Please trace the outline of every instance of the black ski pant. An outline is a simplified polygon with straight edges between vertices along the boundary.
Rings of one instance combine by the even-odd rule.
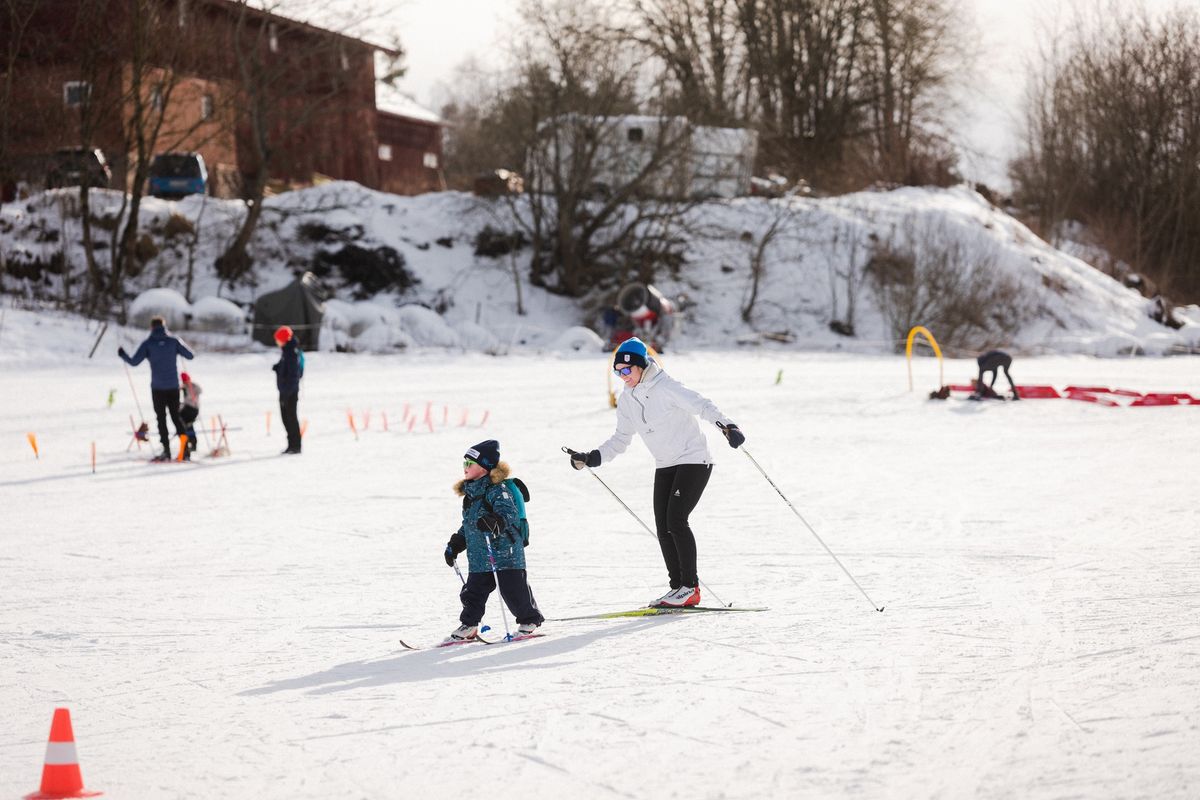
[[[991,380],[988,384],[989,388],[993,387],[1002,369],[1014,396],[1016,392],[1016,388],[1009,370],[1012,362],[1011,356],[1001,351],[990,351],[977,358],[979,373],[977,381],[980,393],[982,394],[984,383],[984,377],[989,371],[992,375]]]
[[[499,579],[499,588],[502,600],[512,613],[517,624],[528,623],[542,624],[544,620],[528,584],[526,569],[508,569],[495,572]],[[491,571],[469,573],[459,595],[463,608],[459,621],[464,625],[473,626],[479,624],[484,614],[488,597],[496,587],[496,581]]]
[[[682,464],[656,470],[653,499],[657,535],[672,589],[682,586],[698,587],[696,542],[688,518],[704,491],[711,475],[712,464]]]
[[[287,394],[280,394],[280,403],[281,419],[287,435],[287,449],[297,452],[301,451],[301,435],[297,412],[298,392]]]
[[[186,427],[186,433],[188,437],[188,441],[189,449],[195,450],[197,445],[196,440],[196,435],[194,427],[194,422],[198,417],[199,411],[198,407],[185,405],[181,409],[180,416]]]
[[[158,431],[164,452],[170,453],[170,441],[166,421],[168,412],[178,436],[185,433],[185,426],[181,418],[179,404],[179,389],[175,389],[151,389],[153,406],[157,420]]]

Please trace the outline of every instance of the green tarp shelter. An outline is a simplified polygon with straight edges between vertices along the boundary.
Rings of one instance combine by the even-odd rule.
[[[301,277],[282,289],[262,295],[255,301],[252,335],[254,340],[270,346],[275,346],[273,335],[278,326],[287,325],[292,328],[302,349],[314,351],[318,349],[320,329],[324,311],[323,303],[327,295],[315,275],[307,271]]]

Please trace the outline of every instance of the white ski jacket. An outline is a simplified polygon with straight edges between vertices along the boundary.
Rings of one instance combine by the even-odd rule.
[[[712,460],[705,436],[696,421],[696,416],[711,423],[729,424],[730,420],[722,414],[712,401],[689,389],[663,371],[654,361],[646,367],[640,382],[632,389],[625,388],[617,400],[617,420],[615,433],[598,448],[602,464],[606,464],[626,450],[635,432],[639,434],[655,459],[657,469],[684,464],[711,464]]]

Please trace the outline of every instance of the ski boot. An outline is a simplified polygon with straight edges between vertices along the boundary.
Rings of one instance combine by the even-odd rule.
[[[449,635],[443,642],[443,644],[451,644],[476,639],[478,631],[478,626],[472,625],[473,626],[461,625]]]
[[[698,605],[700,601],[700,591],[698,587],[697,588],[682,586],[661,600],[658,605],[665,607],[685,607]]]

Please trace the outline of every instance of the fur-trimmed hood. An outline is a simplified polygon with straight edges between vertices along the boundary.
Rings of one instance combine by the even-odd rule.
[[[501,483],[510,476],[511,472],[510,466],[504,461],[500,461],[488,474],[492,484],[497,485]],[[465,479],[459,479],[453,486],[454,493],[459,496],[465,496]]]

